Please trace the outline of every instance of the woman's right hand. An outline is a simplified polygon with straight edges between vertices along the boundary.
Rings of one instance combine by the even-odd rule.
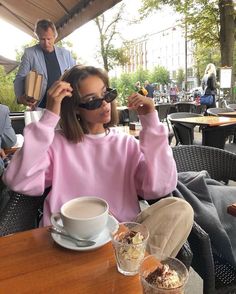
[[[58,115],[60,115],[61,103],[64,98],[64,97],[68,96],[70,97],[72,96],[72,92],[73,90],[69,83],[62,81],[59,80],[59,81],[54,82],[47,92],[47,102],[46,109],[47,109],[54,113]]]

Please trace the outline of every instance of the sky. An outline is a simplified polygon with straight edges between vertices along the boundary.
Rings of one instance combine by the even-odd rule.
[[[84,63],[96,65],[95,55],[98,49],[99,44],[98,40],[99,34],[93,20],[76,30],[63,40],[70,41],[73,45],[72,50],[76,53],[78,57],[82,59]],[[140,37],[148,33],[152,33],[157,32],[174,24],[177,18],[178,17],[173,17],[173,13],[169,9],[165,9],[160,12],[154,13],[153,15],[149,15],[147,19],[140,24],[130,25],[125,24],[119,28],[122,32],[122,37],[126,39],[132,39]],[[12,59],[16,59],[16,49],[21,50],[23,45],[31,41],[32,37],[21,31],[10,24],[6,23],[4,20],[0,19],[0,39],[2,40],[0,48],[0,55]],[[131,19],[139,16],[138,8],[141,6],[141,0],[124,0],[122,1],[126,6],[124,18]],[[111,16],[117,5],[106,13],[106,18]]]

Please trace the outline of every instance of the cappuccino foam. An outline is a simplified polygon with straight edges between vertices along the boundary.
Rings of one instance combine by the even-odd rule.
[[[64,209],[64,214],[69,217],[72,218],[92,218],[102,214],[106,211],[106,205],[100,202],[92,201],[79,201],[76,203],[74,203]]]

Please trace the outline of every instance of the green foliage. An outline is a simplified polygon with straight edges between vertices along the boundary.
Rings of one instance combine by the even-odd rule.
[[[145,80],[149,80],[151,76],[150,71],[146,70],[141,67],[137,69],[137,71],[132,74],[133,78],[134,84],[138,81],[140,81],[141,85],[143,85],[145,81]]]
[[[100,15],[99,17],[95,18],[95,23],[98,29],[99,34],[100,46],[97,56],[96,56],[98,60],[102,59],[104,69],[108,72],[109,70],[113,69],[115,65],[125,65],[129,60],[125,48],[116,48],[114,45],[114,41],[116,41],[117,37],[120,37],[120,33],[117,27],[120,22],[121,22],[124,9],[124,3],[119,8],[119,9],[109,22],[105,17],[105,14]]]
[[[133,75],[132,74],[124,73],[122,74],[121,74],[119,78],[113,78],[109,81],[111,82],[111,87],[116,88],[118,91],[118,99],[117,97],[118,104],[119,106],[123,105],[127,105],[127,98],[133,91],[134,93],[134,84],[135,84]]]
[[[183,27],[187,23],[188,39],[194,40],[200,44],[204,44],[208,46],[214,46],[219,43],[219,30],[220,32],[219,23],[220,18],[218,0],[200,0],[196,1],[190,0],[174,0],[176,1],[168,0],[143,0],[142,12],[151,12],[161,8],[164,5],[168,5],[172,7],[175,11],[183,15],[182,22]]]
[[[155,82],[162,84],[168,84],[170,81],[169,73],[167,69],[166,69],[162,66],[158,66],[154,68],[152,73],[151,74],[151,79],[154,83]]]
[[[158,9],[165,5],[171,6],[172,8],[183,16],[182,21],[182,25],[187,27],[187,31],[188,39],[194,40],[196,43],[213,50],[215,49],[215,46],[220,49],[220,42],[222,48],[225,44],[220,41],[220,16],[226,23],[227,19],[224,15],[220,15],[220,10],[219,6],[221,1],[217,0],[172,0],[142,0],[143,5],[142,6],[141,11],[145,16],[149,13]],[[236,24],[236,10],[232,6],[231,13],[233,13],[235,22]],[[236,35],[236,29],[235,32]]]
[[[82,63],[78,58],[76,53],[71,49],[73,46],[73,44],[69,41],[60,40],[60,41],[56,43],[56,46],[63,48],[65,48],[70,51],[73,58],[80,63]]]
[[[135,83],[140,80],[141,85],[143,85],[145,80],[149,80],[150,83],[168,84],[170,81],[169,76],[169,72],[163,67],[157,67],[152,71],[144,70],[143,68],[139,68],[136,72],[132,73],[124,73],[122,74],[118,77],[114,77],[110,79],[110,83],[112,88],[116,88],[118,92],[117,104],[118,106],[127,105],[127,97],[132,93],[135,91]]]
[[[209,46],[202,45],[200,46],[196,46],[194,53],[195,65],[196,63],[197,71],[199,77],[202,77],[206,68],[207,64],[212,63],[216,65],[216,67],[220,67],[220,51],[219,47],[216,46],[212,48],[207,47]]]
[[[182,88],[182,84],[185,78],[184,70],[181,68],[179,70],[178,68],[177,74],[176,81],[177,79],[177,84],[179,88]]]
[[[0,66],[0,103],[8,106],[11,112],[12,111],[24,111],[22,110],[26,108],[25,107],[16,103],[14,91],[13,86],[13,82],[15,77],[15,73],[13,72],[7,75],[5,74],[3,66]]]

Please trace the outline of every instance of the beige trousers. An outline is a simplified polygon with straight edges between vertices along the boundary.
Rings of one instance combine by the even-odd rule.
[[[138,214],[136,221],[145,225],[149,230],[150,235],[149,238],[149,243],[161,249],[162,253],[167,256],[175,257],[184,243],[187,239],[192,227],[193,223],[193,210],[189,203],[184,200],[180,198],[173,197],[169,197],[160,200],[154,204],[148,207]],[[149,252],[149,244],[147,249]]]

